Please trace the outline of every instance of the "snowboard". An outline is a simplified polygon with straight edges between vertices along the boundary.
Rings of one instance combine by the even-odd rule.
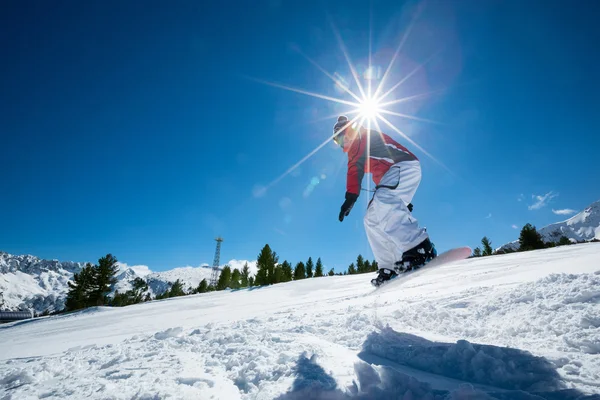
[[[405,276],[413,274],[426,269],[443,265],[451,262],[458,261],[468,258],[472,253],[472,248],[465,246],[448,250],[438,255],[432,260],[420,267],[407,271],[401,272],[390,280],[385,282],[379,286],[375,287],[375,290],[379,290],[398,280],[402,280]]]

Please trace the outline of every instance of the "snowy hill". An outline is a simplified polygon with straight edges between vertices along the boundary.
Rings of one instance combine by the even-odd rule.
[[[581,212],[566,220],[548,225],[538,230],[545,242],[557,242],[561,236],[565,236],[573,242],[589,241],[595,239],[600,239],[600,200],[593,203]],[[516,240],[499,247],[498,250],[517,250],[519,247],[519,242]]]
[[[374,274],[313,278],[258,288],[214,292],[150,302],[119,308],[96,308],[74,313],[0,325],[0,398],[93,399],[336,399],[519,400],[600,399],[600,243],[585,244],[471,259],[422,270],[400,278],[376,291],[369,283]]]
[[[29,255],[13,255],[0,251],[0,292],[3,296],[5,310],[33,309],[36,313],[63,310],[68,288],[67,282],[86,265],[82,262],[62,262],[55,260],[45,260]],[[169,286],[169,282],[175,282],[178,278],[184,283],[184,287],[197,287],[200,281],[205,278],[210,281],[212,269],[207,267],[184,267],[162,272],[153,272],[144,266],[135,266],[129,267],[125,264],[119,263],[120,270],[116,277],[118,281],[113,289],[122,293],[132,288],[131,283],[135,278],[140,277],[148,282],[150,291],[153,295],[162,294]]]

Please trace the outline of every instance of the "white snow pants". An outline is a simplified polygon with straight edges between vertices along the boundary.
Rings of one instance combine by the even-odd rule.
[[[407,207],[412,200],[421,180],[421,171],[420,162],[416,160],[400,162],[392,166],[382,178],[373,196],[364,218],[364,223],[367,236],[379,268],[393,268],[395,262],[400,261],[404,252],[416,246],[428,237],[426,230],[418,227],[418,222],[411,214]]]

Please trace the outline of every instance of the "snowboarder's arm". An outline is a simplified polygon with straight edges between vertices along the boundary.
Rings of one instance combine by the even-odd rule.
[[[347,193],[355,194],[357,198],[360,193],[360,190],[365,171],[366,155],[366,141],[362,138],[357,138],[348,153],[347,187]]]
[[[339,215],[339,222],[343,221],[344,217],[349,215],[350,212],[352,208],[358,197],[358,195],[352,193],[346,192],[345,199],[344,203],[342,204],[341,209]]]

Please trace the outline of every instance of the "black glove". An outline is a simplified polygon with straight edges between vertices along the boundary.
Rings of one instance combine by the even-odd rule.
[[[413,210],[413,206],[412,203],[409,203],[407,206],[407,207],[410,213],[411,211],[411,214]]]
[[[352,208],[358,197],[358,195],[353,193],[346,192],[345,199],[345,201],[341,207],[341,210],[339,216],[339,222],[343,221],[344,217],[349,215],[350,212]]]

